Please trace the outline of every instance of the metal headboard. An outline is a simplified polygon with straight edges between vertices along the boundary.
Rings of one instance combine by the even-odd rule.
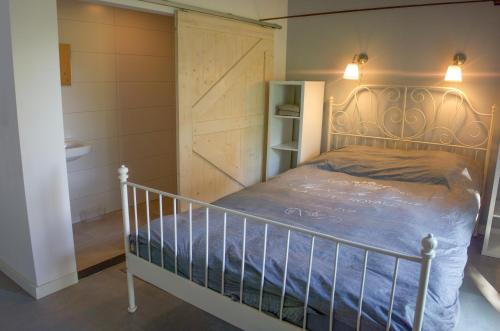
[[[362,85],[355,88],[342,103],[335,104],[332,96],[329,100],[328,150],[337,149],[347,145],[366,145],[409,150],[444,150],[472,157],[483,166],[483,188],[487,173],[492,142],[495,106],[492,106],[490,113],[482,113],[475,109],[464,92],[455,88],[412,86]]]

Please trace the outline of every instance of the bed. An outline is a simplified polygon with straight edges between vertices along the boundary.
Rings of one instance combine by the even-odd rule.
[[[126,181],[126,168],[120,168],[122,189],[129,291],[129,311],[135,311],[132,275],[138,276],[211,313],[245,329],[263,329],[360,330],[451,330],[456,323],[458,314],[458,290],[461,284],[470,239],[480,208],[480,199],[491,136],[491,123],[484,125],[479,116],[492,120],[492,115],[475,112],[463,93],[455,89],[431,90],[425,88],[361,86],[351,92],[345,102],[337,105],[330,99],[329,144],[333,150],[267,182],[253,186],[209,204],[159,191]],[[140,228],[137,221],[137,190],[159,195],[160,210],[165,197],[172,199],[174,214],[150,221],[147,196],[147,226]],[[476,143],[465,142],[455,122],[445,130],[439,119],[448,104],[449,96],[454,96],[455,112],[472,109],[473,119],[454,115],[463,126],[475,125],[479,129],[471,131]],[[423,106],[427,90],[430,96],[440,95],[442,101],[434,110]],[[133,215],[133,232],[130,227],[128,191],[132,190]],[[418,117],[429,113],[435,116],[420,129]],[[399,99],[403,100],[404,108],[394,106]],[[412,102],[421,107],[410,107]]]

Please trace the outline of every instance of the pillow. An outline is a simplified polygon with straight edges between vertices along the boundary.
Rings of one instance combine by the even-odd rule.
[[[441,151],[419,150],[408,151],[393,149],[388,149],[366,146],[351,145],[331,152],[325,153],[310,162],[322,170],[341,172],[355,176],[381,179],[444,185],[450,187],[456,180],[465,180],[479,188],[480,171],[474,161],[458,154]]]

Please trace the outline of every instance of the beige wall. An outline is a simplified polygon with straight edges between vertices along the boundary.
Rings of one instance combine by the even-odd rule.
[[[62,92],[65,137],[89,142],[92,147],[91,153],[78,160],[68,163],[68,175],[73,222],[98,217],[104,213],[121,208],[116,171],[120,164],[125,164],[130,168],[131,180],[171,192],[175,191],[176,184],[175,159],[175,84],[173,17],[150,14],[71,0],[60,0],[58,4],[59,32],[60,42],[71,44],[73,82],[70,87],[63,87]]]
[[[251,0],[175,0],[176,3],[184,4],[232,14],[255,19],[260,19],[272,17],[279,17],[286,16],[288,9],[288,0]],[[287,23],[286,19],[268,21],[280,25],[283,29],[274,29],[274,62],[273,66],[274,70],[274,79],[285,79],[286,65]],[[166,6],[146,2],[139,0],[93,0],[91,1],[123,7],[134,8],[140,8],[141,10],[157,12],[174,13],[174,9]]]

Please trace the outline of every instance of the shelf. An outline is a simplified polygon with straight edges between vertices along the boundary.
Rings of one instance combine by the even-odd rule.
[[[278,145],[272,146],[273,149],[291,151],[298,151],[298,142],[296,141],[292,141]]]
[[[273,115],[273,117],[277,118],[292,119],[300,119],[300,116],[291,116],[277,115]]]
[[[267,117],[268,121],[267,130],[267,137],[266,180],[274,177],[279,174],[294,168],[298,165],[320,154],[322,121],[324,112],[324,82],[300,81],[270,81]]]

